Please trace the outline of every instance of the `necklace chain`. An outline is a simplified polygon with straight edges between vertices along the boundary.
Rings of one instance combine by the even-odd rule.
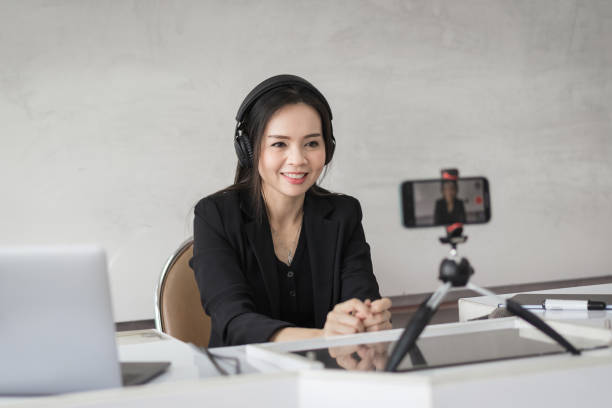
[[[302,228],[303,220],[303,211],[304,209],[302,205],[298,214],[300,218],[300,223],[291,246],[290,245],[288,249],[287,260],[287,264],[291,266],[295,253],[292,253],[292,248],[297,245],[297,241]],[[267,205],[267,201],[263,189],[261,193],[268,215],[270,212]],[[278,231],[277,231],[270,227],[271,231],[273,235],[273,241],[275,235],[278,241]],[[282,241],[280,244],[284,244]],[[296,251],[298,250],[296,246]]]
[[[295,234],[294,240],[290,242],[290,245],[283,245],[287,250],[287,264],[290,266],[294,258],[295,254],[292,249],[295,246],[297,251],[297,247],[296,247],[298,238],[301,231],[303,220],[303,207],[300,211],[299,216],[301,216],[299,226]],[[280,241],[278,231],[271,229],[273,233],[276,237],[277,242]],[[285,244],[281,240],[280,244]]]
[[[293,241],[291,246],[289,247],[287,259],[288,265],[292,265],[291,264],[293,260],[293,257],[292,250],[293,247],[296,247],[296,252],[297,250],[297,242],[302,225],[303,219],[303,217],[300,222],[300,225],[296,232],[296,234]]]

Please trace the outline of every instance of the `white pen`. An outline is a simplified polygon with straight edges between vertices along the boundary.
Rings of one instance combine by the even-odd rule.
[[[571,300],[551,299],[547,299],[543,302],[542,307],[547,310],[602,310],[606,309],[606,303],[601,301],[581,300]]]

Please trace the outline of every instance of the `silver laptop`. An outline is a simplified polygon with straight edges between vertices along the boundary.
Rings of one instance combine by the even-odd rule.
[[[37,395],[120,387],[123,383],[115,339],[115,328],[112,311],[105,252],[96,246],[65,246],[61,247],[40,247],[0,248],[0,395]],[[144,367],[150,378],[164,371],[169,363],[160,363],[152,373],[150,367]],[[143,383],[143,379],[132,367],[127,367],[132,382]]]

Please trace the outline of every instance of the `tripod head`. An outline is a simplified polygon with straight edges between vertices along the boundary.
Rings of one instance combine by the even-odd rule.
[[[463,223],[455,223],[450,225],[445,228],[447,233],[447,237],[440,237],[439,239],[441,243],[451,245],[452,249],[456,250],[457,245],[467,242],[468,237],[463,235]]]
[[[452,245],[449,256],[442,261],[439,268],[439,279],[445,283],[449,282],[454,287],[462,287],[467,285],[470,277],[474,274],[474,270],[467,259],[462,257],[460,261],[457,261],[457,245],[466,242],[468,237],[463,235],[463,224],[459,223],[455,223],[446,227],[447,237],[440,237],[440,243]]]

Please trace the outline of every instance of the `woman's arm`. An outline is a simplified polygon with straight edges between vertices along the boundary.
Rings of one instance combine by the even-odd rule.
[[[278,342],[300,340],[314,338],[323,336],[323,330],[319,329],[306,328],[294,327],[287,327],[281,329],[274,333],[270,339],[271,342]]]
[[[371,331],[391,329],[391,314],[389,310],[392,302],[387,298],[381,299],[378,284],[374,275],[371,261],[370,248],[366,241],[361,221],[362,217],[361,207],[357,199],[352,198],[354,205],[351,217],[355,220],[353,229],[344,250],[341,269],[341,300],[354,298],[361,299],[368,312],[366,316],[362,316],[363,331]]]
[[[195,207],[194,232],[194,256],[191,263],[200,292],[203,307],[211,317],[214,332],[221,338],[221,343],[214,346],[266,342],[277,330],[293,325],[256,312],[253,290],[244,276],[239,259],[239,253],[230,243],[222,217],[213,199],[205,198]]]
[[[370,305],[363,302],[358,299],[354,298],[336,305],[333,310],[328,313],[325,324],[324,329],[297,328],[293,327],[283,328],[278,331],[271,337],[270,341],[289,341],[313,338],[324,336],[328,337],[330,336],[357,333],[366,331],[367,327],[363,322],[376,320],[376,316],[371,311]]]
[[[435,204],[434,217],[434,225],[438,225],[442,224],[443,215],[445,211],[445,201],[442,197],[442,199],[438,199]]]
[[[379,289],[373,270],[370,251],[370,247],[366,241],[362,223],[362,214],[361,207],[357,199],[350,197],[350,207],[348,215],[347,229],[345,233],[346,238],[342,242],[343,247],[341,255],[340,278],[340,301],[342,302],[353,298],[357,298],[363,301],[367,299],[374,300],[380,298]]]

